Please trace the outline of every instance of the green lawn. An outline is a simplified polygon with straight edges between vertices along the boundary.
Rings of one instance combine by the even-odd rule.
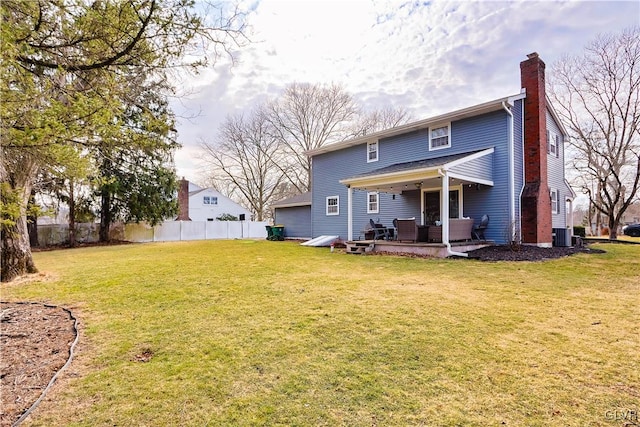
[[[385,256],[357,256],[285,242],[251,241],[207,241],[113,246],[35,253],[34,258],[45,279],[37,283],[2,285],[2,300],[51,302],[72,309],[81,322],[81,339],[74,363],[25,425],[66,426],[421,426],[623,426],[622,416],[640,409],[640,245],[599,245],[607,254],[578,256],[539,263],[420,259]],[[135,356],[146,351],[154,355],[148,363],[136,362]]]

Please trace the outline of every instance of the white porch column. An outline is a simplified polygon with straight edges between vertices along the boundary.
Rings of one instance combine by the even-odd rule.
[[[352,212],[352,194],[353,190],[349,185],[347,188],[348,192],[347,203],[348,203],[347,210],[348,231],[347,240],[352,241],[353,239],[353,235]]]
[[[441,210],[442,232],[442,243],[448,246],[449,242],[449,200],[449,178],[448,174],[446,170],[441,170],[442,177]]]

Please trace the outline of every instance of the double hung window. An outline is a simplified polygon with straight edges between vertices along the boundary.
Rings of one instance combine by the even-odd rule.
[[[378,213],[379,211],[379,196],[378,192],[368,192],[367,195],[367,213]]]
[[[446,148],[450,147],[451,143],[450,138],[450,124],[433,127],[429,129],[429,150],[433,150]]]
[[[328,216],[339,215],[339,196],[328,196],[326,199],[326,215]]]
[[[378,141],[374,141],[376,142],[369,142],[367,145],[367,163],[379,161],[378,160]]]

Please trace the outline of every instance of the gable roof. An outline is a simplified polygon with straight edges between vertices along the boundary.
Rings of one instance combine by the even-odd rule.
[[[468,184],[475,183],[493,186],[493,180],[473,172],[468,171],[456,170],[459,166],[484,158],[494,153],[494,148],[474,151],[395,164],[340,180],[340,183],[354,188],[394,193],[408,188],[415,189],[412,185],[429,186],[429,181],[440,180],[443,171],[449,173],[449,176],[457,178],[460,182]]]

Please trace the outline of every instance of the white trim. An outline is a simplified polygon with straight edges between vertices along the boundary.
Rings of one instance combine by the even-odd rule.
[[[353,190],[350,186],[347,189],[347,204],[348,202],[347,209],[347,239],[352,242],[353,239],[353,194],[352,196]]]
[[[367,192],[367,201],[366,199],[367,207],[367,214],[379,213],[379,202],[380,204],[379,192],[375,191],[371,192]],[[373,195],[375,195],[376,199],[375,204],[375,209],[371,209],[371,205],[372,203],[369,197]]]
[[[435,125],[429,127],[428,138],[428,147],[429,151],[433,151],[445,149],[452,147],[451,134],[451,122],[445,122],[447,123],[442,123]],[[447,136],[446,134],[447,141],[447,145],[441,145],[434,147],[432,145],[432,132],[438,129],[442,129],[447,128]],[[434,139],[445,138],[445,136],[440,136]]]
[[[379,141],[375,140],[377,141],[369,142],[366,144],[367,150],[366,148],[367,163],[377,162],[379,159]],[[374,151],[369,150],[371,146],[375,146],[375,158],[370,158],[370,154],[374,152]]]
[[[333,196],[327,196],[326,199],[325,206],[326,216],[338,216],[339,214],[339,197],[340,196],[337,195]],[[332,207],[335,206],[336,210],[336,212],[329,212],[330,204],[329,206],[329,201],[330,199],[334,199],[336,200],[336,204],[335,205],[331,205]]]
[[[515,197],[515,161],[514,128],[514,115],[510,108],[513,108],[513,104],[503,103],[503,108],[508,116],[508,174],[509,196],[509,225],[510,239],[513,241],[516,237],[516,221],[515,204],[516,206]]]

